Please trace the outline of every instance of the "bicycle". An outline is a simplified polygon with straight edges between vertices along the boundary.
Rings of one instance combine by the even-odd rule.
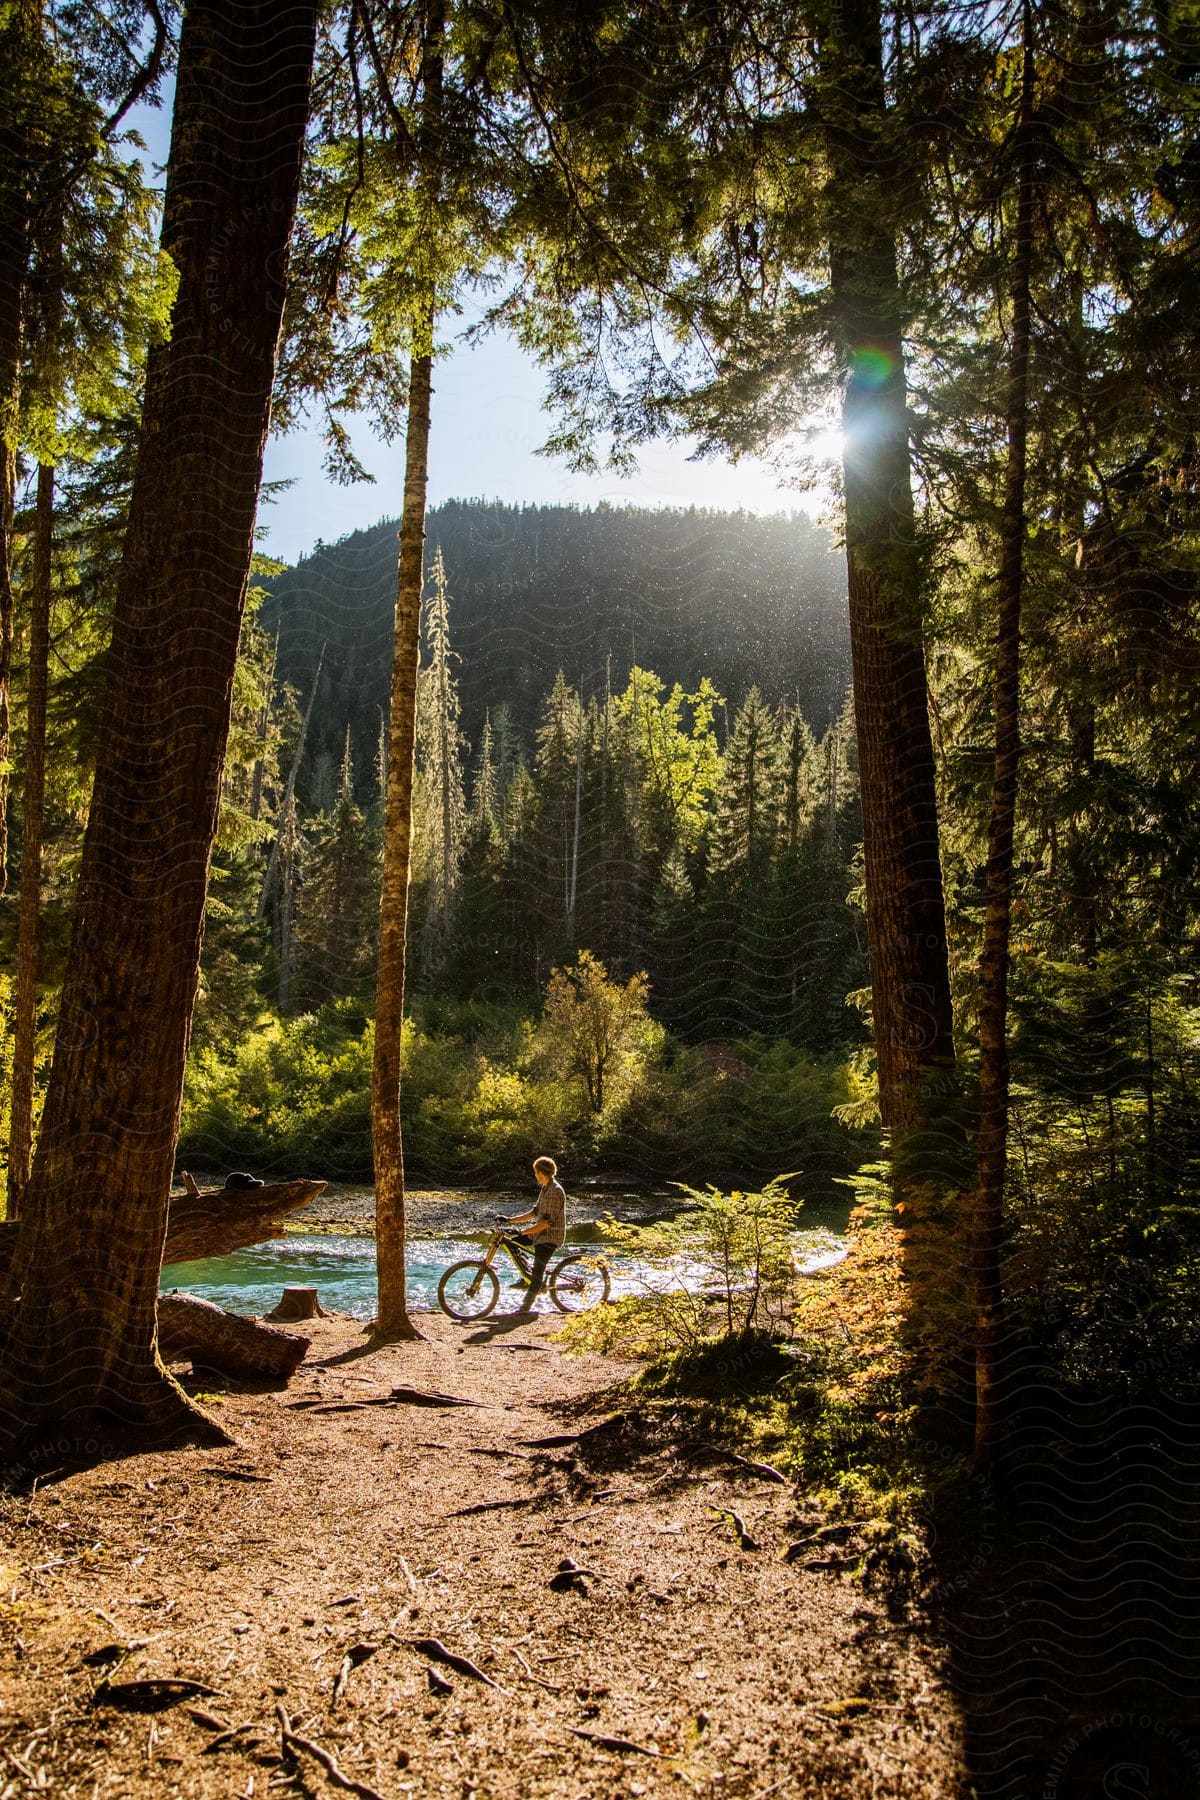
[[[531,1278],[531,1266],[512,1237],[504,1232],[493,1233],[484,1257],[464,1259],[446,1268],[438,1284],[438,1301],[443,1310],[452,1318],[463,1323],[485,1318],[494,1310],[500,1295],[500,1280],[492,1264],[500,1247],[505,1249],[526,1282]],[[577,1313],[609,1299],[610,1273],[603,1259],[574,1250],[548,1266],[545,1285],[554,1304],[562,1313]]]

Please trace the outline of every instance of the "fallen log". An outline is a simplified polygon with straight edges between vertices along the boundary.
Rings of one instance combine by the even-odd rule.
[[[305,1179],[267,1184],[257,1188],[226,1187],[201,1191],[185,1172],[183,1179],[186,1191],[170,1198],[163,1263],[170,1264],[221,1256],[276,1235],[288,1215],[323,1193],[326,1182]]]
[[[185,1193],[170,1196],[163,1263],[170,1264],[221,1256],[279,1234],[286,1216],[315,1198],[325,1189],[326,1182],[305,1179],[265,1185],[256,1189],[228,1188],[201,1190],[185,1175]],[[16,1242],[17,1222],[1,1222],[0,1227],[0,1291],[6,1290]]]
[[[159,1297],[158,1310],[159,1350],[165,1361],[190,1361],[193,1366],[240,1378],[260,1379],[292,1376],[310,1346],[310,1339],[224,1311],[212,1302],[174,1290]]]

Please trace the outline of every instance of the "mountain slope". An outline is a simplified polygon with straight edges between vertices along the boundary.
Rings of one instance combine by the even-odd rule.
[[[440,543],[446,560],[466,736],[476,746],[485,708],[507,702],[520,738],[531,742],[539,706],[559,667],[586,695],[603,691],[609,657],[613,687],[622,687],[633,662],[692,688],[707,674],[734,705],[755,682],[770,701],[795,700],[818,731],[841,707],[850,674],[843,564],[826,533],[803,516],[767,518],[700,511],[502,505],[477,501],[449,501],[428,514],[427,558]],[[279,674],[307,695],[322,644],[326,649],[319,700],[313,718],[308,767],[340,757],[348,723],[361,779],[372,766],[388,690],[397,546],[395,521],[388,520],[314,552],[274,581],[262,617],[269,629],[280,631]]]

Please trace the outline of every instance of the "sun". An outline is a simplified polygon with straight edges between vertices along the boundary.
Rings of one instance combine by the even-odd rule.
[[[816,415],[782,439],[768,458],[743,459],[736,467],[740,500],[754,510],[763,512],[799,510],[816,516],[828,512],[835,499],[845,440],[840,425],[827,414]]]

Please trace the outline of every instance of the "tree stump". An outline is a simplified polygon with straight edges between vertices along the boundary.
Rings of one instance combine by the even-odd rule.
[[[158,1334],[160,1351],[166,1361],[190,1361],[194,1367],[252,1380],[291,1376],[310,1347],[309,1339],[225,1311],[212,1302],[175,1290],[158,1297]]]
[[[264,1316],[273,1321],[298,1321],[329,1316],[320,1305],[316,1286],[286,1285],[283,1289],[281,1299],[274,1310]]]

